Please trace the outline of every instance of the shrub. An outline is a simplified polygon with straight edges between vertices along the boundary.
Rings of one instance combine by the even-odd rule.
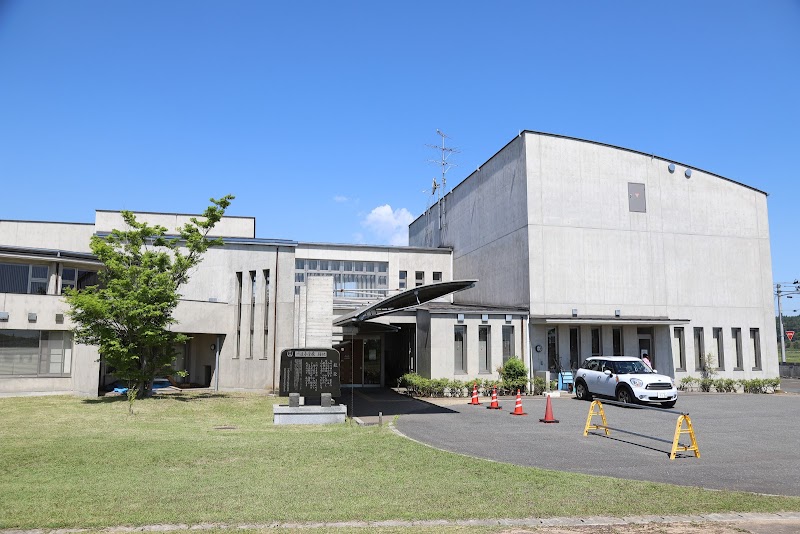
[[[698,379],[690,376],[682,378],[678,386],[681,391],[691,391],[698,386]]]
[[[742,386],[745,393],[762,394],[773,393],[779,389],[780,385],[780,378],[762,379],[755,378],[757,379],[743,379],[738,381]]]
[[[735,392],[738,387],[737,381],[733,379],[713,379],[713,386],[716,392],[727,393]]]
[[[699,381],[699,387],[701,392],[710,392],[713,384],[715,382],[714,379],[708,378],[701,378]]]
[[[534,377],[533,384],[533,395],[540,395],[544,393],[547,389],[547,384],[544,378],[540,377]],[[550,380],[550,391],[553,391],[557,389],[557,380]]]
[[[522,360],[516,357],[513,357],[506,361],[504,365],[498,368],[498,372],[501,378],[501,389],[507,392],[515,393],[517,389],[525,392],[528,382],[528,371]]]

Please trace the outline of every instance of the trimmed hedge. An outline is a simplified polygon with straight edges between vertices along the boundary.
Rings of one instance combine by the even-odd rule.
[[[737,392],[740,388],[744,393],[761,394],[775,393],[780,387],[780,378],[758,379],[740,379],[738,380],[726,378],[719,379],[707,378],[684,377],[680,382],[678,389],[685,391],[719,392],[724,393]]]

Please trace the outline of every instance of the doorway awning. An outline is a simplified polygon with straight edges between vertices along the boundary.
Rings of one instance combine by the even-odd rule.
[[[569,316],[562,315],[558,316],[532,316],[530,318],[530,323],[535,324],[570,324],[581,325],[586,324],[595,325],[642,325],[647,326],[688,324],[690,319],[676,319],[663,316]]]
[[[372,304],[368,305],[336,318],[333,323],[334,326],[343,326],[354,325],[375,318],[419,305],[455,292],[460,291],[474,287],[478,280],[456,280],[419,286],[385,298]]]

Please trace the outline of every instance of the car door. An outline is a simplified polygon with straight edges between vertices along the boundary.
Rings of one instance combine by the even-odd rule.
[[[597,380],[596,393],[600,395],[609,396],[614,396],[617,382],[615,375],[615,370],[612,362],[607,360],[601,360],[599,372],[597,374],[598,379]],[[606,374],[605,370],[610,370],[612,374]]]
[[[577,377],[582,378],[586,385],[590,393],[596,393],[597,381],[599,371],[599,362],[596,360],[585,360],[577,372]]]

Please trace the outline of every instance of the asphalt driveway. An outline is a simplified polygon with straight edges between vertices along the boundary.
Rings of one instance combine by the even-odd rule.
[[[481,407],[467,405],[469,399],[441,399],[432,401],[440,409],[402,415],[396,425],[399,431],[411,438],[438,448],[473,456],[522,465],[580,473],[718,489],[800,496],[800,394],[759,395],[683,393],[674,409],[690,414],[701,458],[685,452],[671,462],[669,454],[678,416],[674,414],[604,405],[609,426],[665,440],[660,441],[614,431],[607,437],[599,430],[591,431],[589,437],[582,436],[591,404],[568,396],[552,399],[553,414],[559,424],[544,424],[539,421],[545,414],[546,402],[543,397],[523,397],[523,407],[529,416],[512,416],[514,398],[502,398],[502,410],[487,410],[489,402],[483,398]],[[690,442],[684,435],[680,442]]]

